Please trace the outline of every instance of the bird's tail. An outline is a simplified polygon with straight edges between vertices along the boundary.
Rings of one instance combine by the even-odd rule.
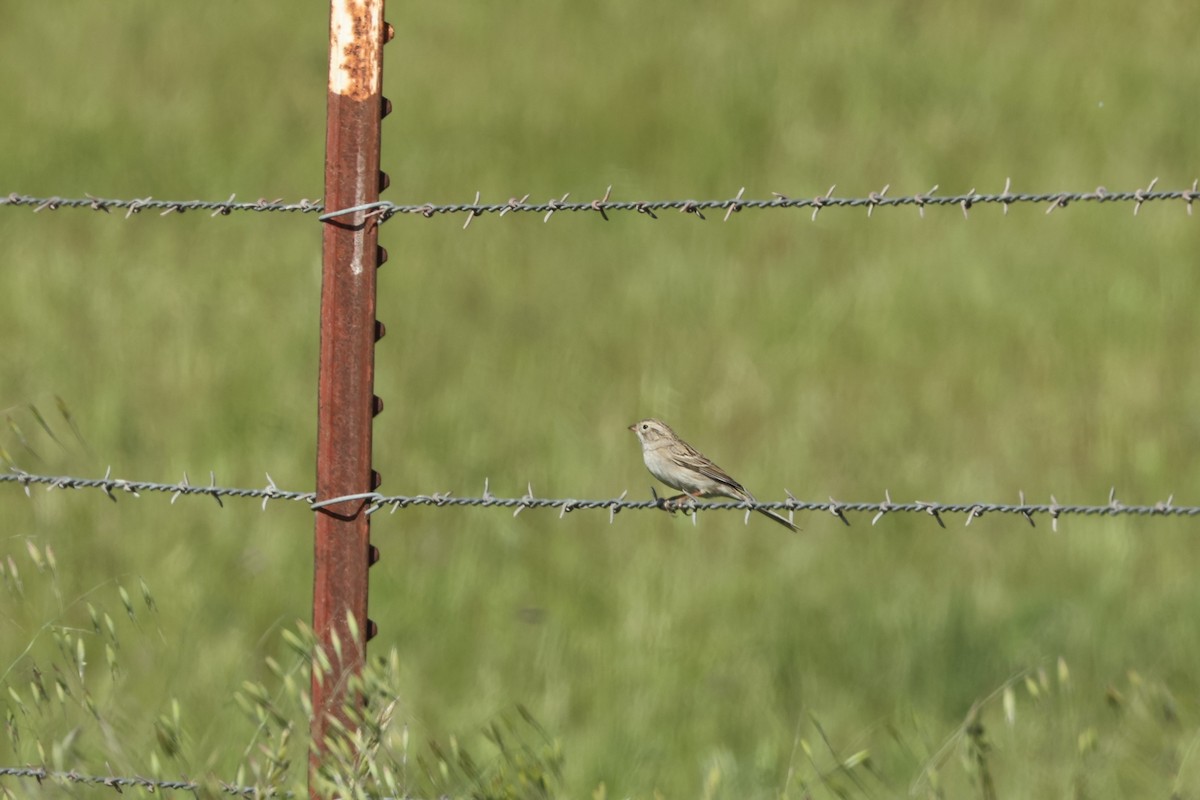
[[[787,519],[767,509],[758,508],[757,511],[765,516],[789,529],[793,532],[799,532],[799,528]]]

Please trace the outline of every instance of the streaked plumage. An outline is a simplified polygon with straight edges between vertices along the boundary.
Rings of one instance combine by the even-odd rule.
[[[629,427],[637,436],[642,446],[645,465],[654,476],[665,484],[694,498],[720,496],[748,502],[756,502],[753,496],[739,483],[714,463],[682,439],[665,423],[656,419],[645,419]],[[786,519],[766,509],[754,509],[794,532],[799,529]]]

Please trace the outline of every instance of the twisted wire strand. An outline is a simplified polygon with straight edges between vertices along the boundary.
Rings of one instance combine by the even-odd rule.
[[[946,196],[936,196],[937,186],[922,194],[888,197],[886,193],[891,185],[862,197],[836,197],[831,186],[826,194],[807,198],[774,193],[771,199],[744,199],[744,187],[731,199],[684,199],[621,201],[611,200],[611,185],[602,197],[595,200],[568,202],[569,193],[542,203],[528,203],[528,195],[501,203],[481,204],[479,192],[473,203],[443,204],[397,204],[385,201],[323,213],[319,219],[325,221],[351,213],[364,212],[375,214],[383,221],[400,214],[417,214],[427,217],[445,214],[468,214],[465,229],[473,218],[484,214],[531,213],[542,214],[545,222],[558,212],[596,212],[607,221],[609,212],[636,212],[657,219],[655,212],[673,210],[706,219],[703,212],[725,210],[724,220],[728,221],[731,215],[746,210],[785,209],[812,209],[812,220],[825,208],[865,208],[869,217],[879,207],[914,206],[922,218],[926,207],[958,206],[966,218],[974,205],[1002,204],[1006,214],[1009,206],[1016,204],[1046,204],[1046,213],[1079,202],[1133,204],[1135,216],[1144,203],[1154,201],[1183,201],[1190,216],[1194,200],[1200,199],[1200,181],[1195,181],[1189,190],[1155,191],[1157,177],[1144,189],[1111,192],[1101,186],[1093,191],[1067,191],[1036,193],[1012,193],[1010,181],[1000,194],[981,194],[972,189],[968,193]]]
[[[34,779],[40,784],[46,781],[57,781],[108,787],[121,794],[124,788],[142,788],[152,793],[156,791],[183,791],[195,793],[205,788],[205,784],[184,780],[159,780],[136,776],[102,776],[81,774],[75,771],[52,771],[39,767],[0,767],[0,778],[6,777]],[[278,792],[272,788],[242,787],[221,781],[216,784],[224,794],[241,797],[258,797],[262,796],[288,798],[293,796],[293,792]]]
[[[622,510],[662,510],[689,514],[721,510],[830,513],[849,526],[848,514],[873,514],[872,525],[886,514],[903,513],[928,514],[945,528],[944,515],[966,515],[965,525],[984,514],[1020,514],[1033,526],[1035,516],[1049,516],[1055,529],[1060,516],[1094,516],[1189,517],[1200,516],[1200,506],[1175,505],[1173,496],[1153,504],[1124,504],[1111,489],[1107,504],[1060,504],[1052,494],[1050,503],[1029,503],[1022,494],[1018,503],[982,502],[945,503],[932,501],[893,502],[887,491],[882,502],[805,501],[788,494],[787,501],[749,502],[676,503],[656,495],[647,500],[626,500],[627,492],[610,499],[546,498],[535,496],[531,486],[522,497],[498,497],[491,494],[486,481],[481,497],[456,497],[447,492],[428,495],[388,495],[370,492],[320,499],[312,492],[289,491],[278,488],[268,473],[266,488],[219,487],[211,472],[209,485],[191,484],[186,474],[178,484],[112,478],[108,471],[103,478],[37,475],[16,469],[0,476],[0,482],[21,485],[29,496],[33,485],[44,485],[49,489],[92,489],[102,491],[114,502],[121,493],[137,497],[142,492],[170,493],[172,504],[181,496],[209,496],[223,506],[222,497],[261,499],[264,511],[269,500],[287,500],[306,503],[314,512],[345,503],[365,504],[368,515],[388,508],[391,512],[412,507],[454,508],[471,507],[512,509],[515,516],[525,509],[558,509],[560,518],[576,510],[608,510],[610,522]]]
[[[528,202],[529,195],[499,203],[482,203],[478,191],[472,203],[395,203],[384,201],[325,212],[322,201],[305,199],[292,203],[261,199],[254,202],[237,202],[233,195],[226,201],[99,198],[89,195],[84,198],[37,197],[13,193],[0,198],[0,206],[32,207],[35,212],[71,208],[101,211],[126,210],[126,219],[145,210],[156,210],[165,215],[193,210],[210,211],[212,216],[226,216],[236,212],[319,213],[323,222],[351,214],[364,213],[384,221],[403,214],[427,217],[466,214],[465,229],[476,216],[515,213],[541,214],[546,222],[557,212],[597,213],[607,221],[609,212],[633,212],[657,219],[657,212],[673,210],[706,219],[705,212],[724,210],[724,219],[744,210],[788,209],[811,209],[814,221],[821,210],[829,208],[865,208],[869,217],[876,208],[914,206],[923,218],[926,207],[959,207],[965,217],[977,205],[1001,205],[1006,213],[1011,205],[1027,204],[1046,205],[1046,214],[1074,203],[1132,204],[1135,216],[1146,202],[1182,201],[1191,216],[1193,202],[1200,199],[1200,180],[1194,180],[1190,189],[1156,191],[1157,177],[1144,188],[1110,192],[1102,186],[1090,191],[1067,191],[1032,193],[1012,192],[1010,180],[1000,193],[978,193],[975,189],[956,195],[936,195],[937,185],[926,192],[904,196],[887,196],[890,185],[862,197],[834,197],[832,186],[823,196],[795,197],[775,192],[770,199],[744,198],[744,187],[733,197],[725,199],[668,199],[627,201],[611,199],[613,186],[609,186],[603,196],[589,201],[569,201],[570,192],[544,202]]]
[[[317,213],[325,210],[321,202],[304,199],[294,203],[284,203],[281,199],[271,200],[260,199],[254,202],[236,202],[234,194],[226,201],[186,200],[160,200],[150,197],[126,199],[102,198],[89,195],[84,198],[36,197],[12,193],[0,198],[0,207],[32,207],[35,213],[49,210],[86,208],[107,213],[113,210],[126,210],[125,219],[146,210],[158,210],[162,216],[194,210],[210,211],[212,216],[227,216],[234,212],[272,212]]]

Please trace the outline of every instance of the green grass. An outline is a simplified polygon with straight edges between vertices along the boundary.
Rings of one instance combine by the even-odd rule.
[[[726,223],[677,214],[482,218],[395,218],[383,227],[379,315],[389,331],[377,350],[376,464],[387,492],[511,495],[648,497],[650,480],[627,424],[660,415],[764,499],[892,499],[1103,502],[1112,486],[1125,502],[1198,502],[1200,436],[1195,221],[1180,204],[1075,205],[1048,215],[1043,208],[911,210],[740,213]],[[573,513],[411,509],[374,517],[371,614],[381,628],[371,652],[397,651],[392,756],[435,760],[453,738],[492,763],[512,766],[480,732],[524,706],[547,732],[554,795],[691,797],[974,795],[1113,797],[1196,793],[1200,590],[1193,521],[1070,518],[1058,530],[996,515],[944,531],[928,518],[799,516],[801,536],[731,512],[690,520],[645,513]],[[1026,2],[992,6],[870,1],[810,8],[789,3],[391,7],[383,161],[395,202],[599,197],[611,183],[614,199],[800,195],[927,191],[1041,191],[1188,187],[1198,173],[1199,13],[1189,4]],[[313,485],[321,227],[312,216],[0,211],[0,401],[31,447],[8,428],[0,444],[27,471],[193,481],[309,489]],[[312,516],[299,506],[121,497],[0,487],[0,560],[19,569],[0,608],[0,697],[23,736],[0,738],[0,764],[54,762],[53,740],[68,770],[233,776],[256,753],[257,733],[234,697],[248,680],[286,696],[267,658],[291,664],[282,632],[310,616]],[[142,1],[102,8],[13,5],[0,32],[10,68],[1,86],[0,194],[295,200],[322,194],[326,15],[320,4],[166,6]],[[99,711],[33,702],[34,677],[72,671],[77,638],[88,652],[85,679]],[[467,773],[413,785],[433,792],[479,785]],[[86,602],[111,614],[115,631],[93,629]],[[169,757],[170,734],[177,698],[183,750]],[[977,702],[986,749],[964,722]],[[27,545],[58,560],[39,573]],[[42,431],[26,404],[36,405],[61,444]],[[85,443],[55,410],[63,400]]]

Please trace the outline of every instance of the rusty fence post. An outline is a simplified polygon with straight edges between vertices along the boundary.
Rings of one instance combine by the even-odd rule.
[[[374,345],[384,329],[376,320],[376,271],[387,255],[378,245],[377,216],[359,211],[324,221],[319,378],[316,493],[318,501],[373,491],[380,481],[371,466],[373,418],[383,406],[374,393]],[[324,207],[328,212],[376,202],[388,179],[379,171],[381,123],[387,104],[382,95],[382,48],[392,31],[384,21],[384,0],[331,0]],[[317,643],[332,661],[332,673],[313,674],[310,770],[319,763],[333,718],[345,723],[347,678],[361,670],[367,642],[374,634],[374,623],[367,618],[368,568],[378,556],[371,544],[367,500],[357,499],[325,506],[315,513],[313,625]],[[340,643],[340,658],[335,655],[334,639]],[[317,796],[310,775],[310,794]]]

